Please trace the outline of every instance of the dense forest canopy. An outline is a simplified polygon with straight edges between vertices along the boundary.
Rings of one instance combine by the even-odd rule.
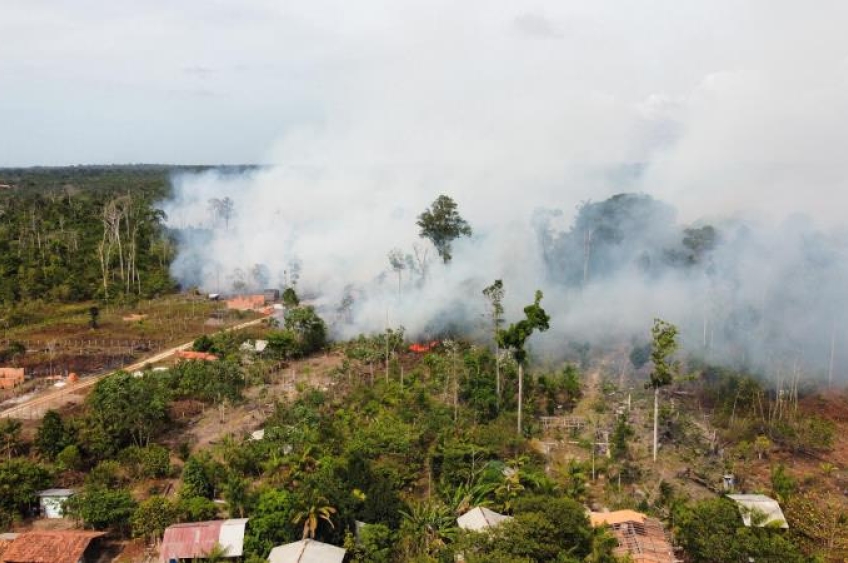
[[[177,172],[202,171],[208,167],[136,165],[132,166],[83,166],[64,168],[29,168],[0,170],[0,279],[0,303],[9,306],[27,300],[69,301],[130,299],[160,295],[173,291],[176,286],[168,270],[176,252],[174,235],[165,226],[166,217],[157,204],[169,196],[171,189],[171,175]],[[247,167],[223,167],[241,172]]]

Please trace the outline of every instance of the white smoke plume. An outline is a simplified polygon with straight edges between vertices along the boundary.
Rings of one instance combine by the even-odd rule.
[[[507,317],[513,320],[539,287],[554,330],[536,339],[539,349],[562,353],[569,341],[611,342],[646,336],[654,316],[679,323],[689,350],[712,348],[712,360],[745,363],[795,362],[814,372],[845,371],[848,300],[844,211],[848,184],[842,151],[848,144],[848,40],[840,28],[847,6],[834,2],[815,10],[784,2],[710,2],[697,6],[660,2],[629,6],[614,2],[539,4],[516,11],[509,2],[462,5],[435,2],[400,11],[385,6],[380,20],[323,23],[319,35],[333,39],[308,61],[323,69],[311,87],[321,117],[284,128],[263,161],[271,165],[241,173],[219,171],[174,177],[174,198],[164,204],[170,226],[180,231],[181,247],[172,273],[185,284],[227,293],[242,287],[281,287],[299,270],[298,290],[314,297],[332,315],[347,292],[354,296],[352,324],[336,323],[340,336],[400,325],[420,336],[455,326],[480,333],[486,306],[480,291],[498,277],[505,279]],[[645,193],[674,207],[676,223],[649,234],[656,253],[680,247],[683,227],[713,224],[720,237],[707,266],[690,270],[663,265],[646,272],[633,255],[607,273],[576,284],[560,279],[539,232],[568,233],[581,202],[602,200],[621,192]],[[473,237],[456,241],[452,264],[443,267],[430,247],[431,268],[424,284],[404,269],[400,289],[386,255],[395,247],[410,255],[427,246],[418,236],[416,217],[440,194],[451,195],[474,230]],[[232,199],[233,215],[225,222],[209,211],[210,199]],[[560,261],[581,262],[581,247],[563,243],[555,248]]]

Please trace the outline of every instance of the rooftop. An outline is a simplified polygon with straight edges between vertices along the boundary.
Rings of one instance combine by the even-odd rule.
[[[69,497],[75,494],[75,492],[73,489],[59,488],[54,488],[41,491],[38,494],[39,497]]]
[[[480,531],[497,526],[504,522],[512,519],[512,517],[501,514],[484,507],[475,507],[464,514],[457,519],[457,524],[461,529],[473,531]]]
[[[589,516],[592,526],[596,527],[606,525],[610,526],[619,544],[614,553],[619,556],[629,556],[632,563],[675,563],[679,561],[676,557],[672,546],[660,521],[629,509],[611,512],[601,513],[592,512]]]
[[[789,527],[781,508],[777,501],[767,496],[760,494],[731,494],[726,496],[735,502],[739,505],[744,525],[748,527],[775,527],[784,529],[788,529]]]
[[[239,557],[243,555],[243,543],[247,518],[178,524],[168,527],[165,531],[160,551],[160,559],[163,563],[175,559],[187,559],[202,558],[218,545],[226,551],[226,557]]]
[[[71,530],[61,531],[33,531],[20,534],[7,547],[0,558],[5,563],[78,563],[83,556],[91,541],[104,535],[102,532]]]
[[[269,555],[268,559],[270,563],[342,563],[345,556],[346,550],[336,546],[309,539],[305,539],[300,541],[279,546],[272,549]]]

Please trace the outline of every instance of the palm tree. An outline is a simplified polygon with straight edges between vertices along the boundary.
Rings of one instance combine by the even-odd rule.
[[[229,548],[221,546],[217,541],[216,544],[206,552],[203,554],[202,559],[207,563],[220,563],[224,561],[228,556]]]
[[[312,455],[314,449],[312,445],[307,445],[304,450],[301,456],[296,460],[292,466],[291,478],[295,481],[300,482],[308,475],[314,472],[317,469],[319,461]]]
[[[455,489],[450,501],[450,505],[454,514],[458,517],[471,509],[478,506],[487,506],[491,503],[488,497],[495,491],[496,483],[474,483],[472,484],[461,484]]]
[[[420,503],[413,503],[408,512],[401,512],[403,519],[402,528],[406,533],[407,537],[412,538],[415,543],[411,555],[425,554],[430,555],[437,552],[446,545],[447,541],[454,538],[457,532],[455,516],[450,508],[440,503],[428,501]]]
[[[329,505],[329,501],[325,498],[319,496],[308,503],[307,507],[295,513],[292,519],[292,523],[297,524],[303,523],[303,539],[314,539],[318,526],[323,519],[330,527],[334,529],[334,525],[332,521],[332,515],[338,511],[335,508]]]

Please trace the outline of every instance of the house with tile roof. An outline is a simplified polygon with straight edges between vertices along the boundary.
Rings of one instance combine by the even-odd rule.
[[[55,530],[53,531],[33,531],[20,534],[10,542],[0,556],[1,563],[91,563],[94,559],[92,552],[94,542],[105,534],[101,532],[74,530]]]

